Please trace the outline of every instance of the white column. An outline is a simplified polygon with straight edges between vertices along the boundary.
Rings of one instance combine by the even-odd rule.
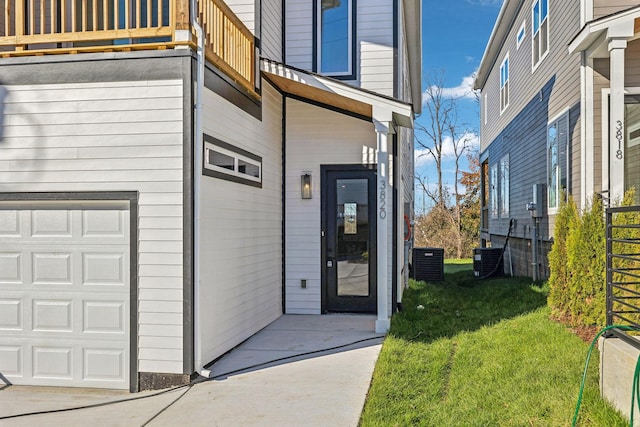
[[[389,259],[388,252],[389,247],[388,228],[390,217],[393,213],[393,202],[392,191],[389,186],[389,160],[388,145],[393,129],[391,121],[379,121],[374,118],[374,123],[377,136],[377,207],[376,211],[377,217],[377,318],[375,326],[376,333],[386,333],[390,326],[389,299],[390,284],[388,270],[388,263]]]
[[[610,109],[609,132],[609,198],[612,203],[618,200],[622,200],[624,193],[624,148],[625,143],[624,102],[625,72],[625,50],[627,46],[627,39],[614,39],[609,40],[608,48],[610,53]]]

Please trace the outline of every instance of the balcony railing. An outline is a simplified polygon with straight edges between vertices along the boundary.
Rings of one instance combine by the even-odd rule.
[[[184,45],[196,46],[189,18],[189,0],[0,0],[2,14],[0,18],[0,57],[16,56],[123,50],[164,49]],[[205,38],[205,53],[207,60],[223,71],[256,97],[255,85],[256,61],[254,36],[222,0],[198,0],[197,18],[203,27]],[[177,36],[177,30],[186,30],[192,37]]]

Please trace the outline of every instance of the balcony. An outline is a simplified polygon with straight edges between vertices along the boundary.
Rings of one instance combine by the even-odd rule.
[[[0,18],[0,57],[57,54],[163,49],[169,49],[184,46],[196,47],[196,41],[189,17],[189,0],[0,0],[2,14]],[[250,95],[256,97],[255,37],[222,0],[197,0],[198,20],[204,31],[206,59],[247,90]]]

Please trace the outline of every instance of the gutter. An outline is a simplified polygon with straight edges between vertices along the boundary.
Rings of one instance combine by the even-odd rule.
[[[194,104],[194,141],[193,148],[194,170],[193,185],[194,211],[193,243],[194,247],[193,256],[194,276],[194,348],[196,363],[196,373],[206,377],[210,376],[210,371],[204,369],[201,357],[200,320],[200,287],[201,283],[200,272],[200,217],[201,195],[199,173],[202,164],[203,146],[202,113],[202,100],[204,84],[204,43],[203,30],[197,21],[196,14],[197,7],[196,0],[190,0],[191,24],[195,31],[197,40],[197,66],[195,82],[196,90]]]

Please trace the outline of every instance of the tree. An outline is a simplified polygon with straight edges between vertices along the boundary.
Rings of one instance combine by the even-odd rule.
[[[429,213],[421,212],[428,217],[431,231],[436,232],[431,226],[438,224],[438,234],[447,233],[447,238],[437,238],[440,247],[445,244],[454,248],[452,255],[459,258],[464,255],[469,239],[463,228],[463,222],[468,223],[463,217],[463,203],[467,200],[466,192],[461,192],[461,186],[466,189],[468,185],[461,181],[464,177],[461,167],[461,160],[470,154],[471,144],[476,134],[469,131],[465,126],[458,123],[457,107],[457,99],[447,95],[444,89],[444,73],[440,72],[427,78],[427,88],[424,94],[424,107],[428,125],[416,124],[416,134],[415,145],[433,160],[436,171],[436,183],[433,187],[426,176],[416,176],[416,183],[423,193],[434,204]],[[443,162],[447,157],[452,158],[455,164],[453,189],[453,194],[443,178]],[[478,194],[479,192],[479,166],[476,172],[478,176]],[[477,235],[477,231],[473,231],[472,235]],[[433,216],[438,216],[437,222]],[[479,219],[479,205],[477,215]],[[467,209],[464,214],[470,213]]]

